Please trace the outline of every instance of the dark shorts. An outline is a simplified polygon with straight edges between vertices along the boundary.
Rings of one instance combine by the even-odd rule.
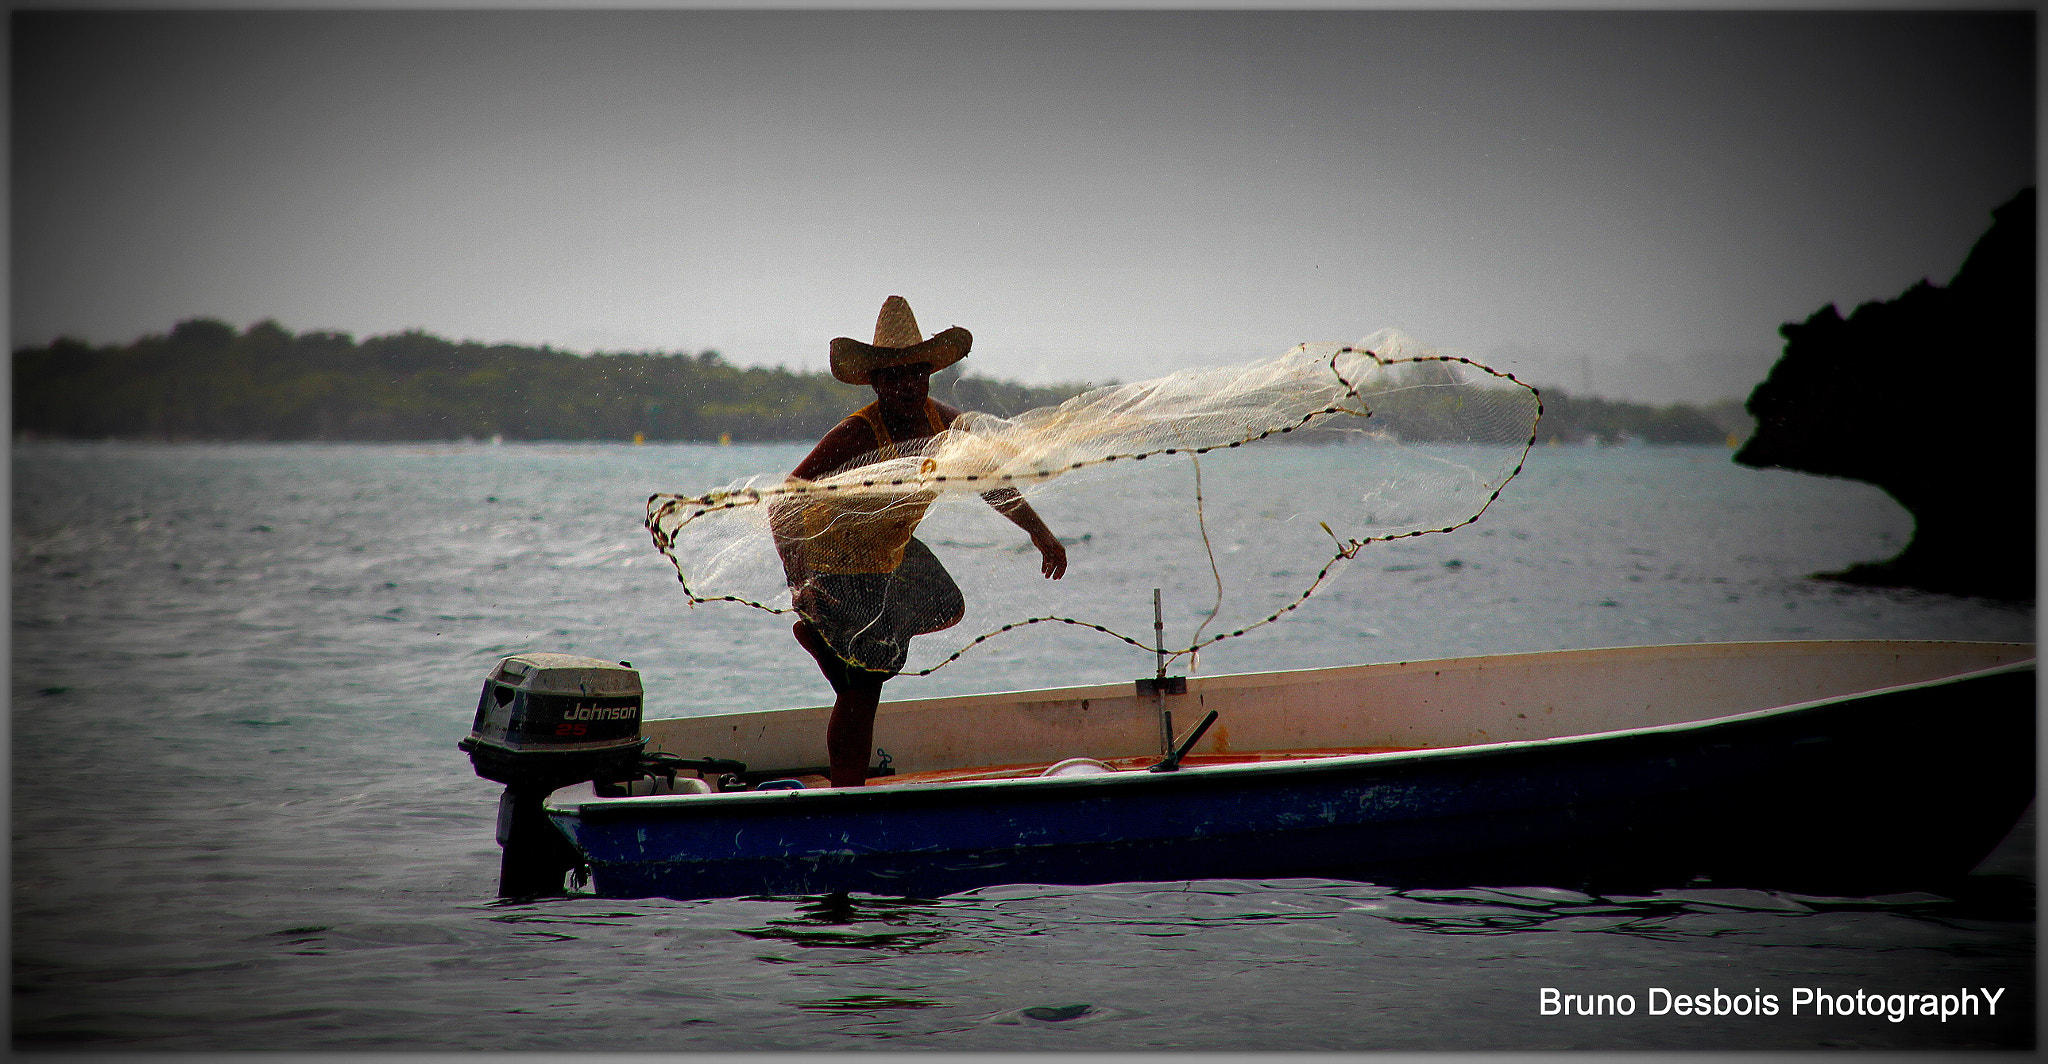
[[[813,578],[829,601],[822,601],[806,619],[832,649],[857,668],[893,675],[900,672],[908,657],[910,640],[914,636],[942,630],[958,623],[964,611],[964,599],[956,584],[932,552],[915,537],[907,542],[902,564],[891,573],[815,574]]]

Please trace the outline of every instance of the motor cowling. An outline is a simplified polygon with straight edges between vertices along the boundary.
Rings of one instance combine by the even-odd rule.
[[[644,694],[639,673],[625,663],[559,653],[526,653],[503,658],[485,680],[470,734],[457,746],[468,753],[477,775],[523,790],[550,790],[584,781],[626,778],[636,774],[644,740],[640,734]]]

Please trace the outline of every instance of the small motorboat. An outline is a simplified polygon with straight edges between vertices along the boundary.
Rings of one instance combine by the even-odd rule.
[[[634,721],[619,706],[638,708],[639,678],[627,666],[552,654],[507,658],[488,680],[468,748],[482,773],[509,783],[501,826],[507,894],[556,892],[572,868],[598,896],[687,898],[856,892],[928,898],[992,884],[1327,877],[1391,884],[1552,885],[1598,890],[1713,884],[1864,893],[1936,884],[1969,871],[2008,835],[2035,795],[2035,688],[2033,644],[1859,640],[1720,643],[1521,653],[884,702],[874,730],[878,764],[866,787],[832,789],[823,782],[824,707]],[[556,664],[561,694],[547,709],[545,657]],[[546,769],[506,769],[537,758]]]

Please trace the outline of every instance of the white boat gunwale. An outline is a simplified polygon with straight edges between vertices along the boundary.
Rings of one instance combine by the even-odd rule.
[[[1851,691],[1825,697],[1692,720],[1529,739],[1498,740],[1447,746],[1220,764],[1189,764],[1172,773],[1155,773],[1139,768],[1099,774],[930,781],[861,788],[824,788],[599,798],[589,782],[557,790],[545,802],[549,813],[571,816],[630,815],[673,807],[702,809],[712,805],[736,812],[746,802],[765,812],[773,802],[900,804],[922,805],[938,796],[961,799],[1028,789],[1011,797],[1070,795],[1080,788],[1149,785],[1203,786],[1203,779],[1217,784],[1254,779],[1264,774],[1311,775],[1354,771],[1366,764],[1394,768],[1404,763],[1499,757],[1521,751],[1567,749],[1573,746],[1709,730],[1902,691],[1939,686],[1986,675],[2034,669],[2036,659],[2030,657],[1924,680]],[[1822,648],[1846,649],[1896,643],[1923,650],[1938,646],[2031,652],[2031,644],[1952,640],[1802,640],[1683,644],[1533,652],[1218,675],[1190,679],[1189,696],[1222,681],[1252,681],[1231,686],[1270,686],[1310,677],[1342,680],[1355,670],[1438,665],[1439,671],[1521,663],[1568,653],[1595,660],[1605,652],[1625,652],[1628,657],[1648,656],[1646,652],[1695,649],[1701,654],[1764,650],[1790,654]],[[1034,702],[1129,696],[1129,683],[905,700],[894,705],[1001,699],[1008,695],[1032,695]]]
[[[2033,644],[2003,641],[1842,638],[1810,640],[1764,640],[1623,645],[1410,659],[1300,668],[1187,676],[1187,694],[1167,697],[1178,699],[1229,688],[1275,686],[1312,676],[1337,682],[1370,671],[1417,670],[1449,671],[1488,667],[1501,668],[1555,660],[1567,654],[1575,661],[1596,662],[1606,659],[1710,657],[1764,653],[1797,656],[1819,650],[1900,646],[1923,652],[1938,648],[2026,650],[2031,658]],[[962,702],[1008,702],[1029,700],[1033,702],[1126,697],[1132,693],[1131,680],[1101,684],[1055,688],[1033,688],[901,699],[882,703],[882,709],[914,710]],[[691,720],[770,713],[827,711],[830,707],[787,707],[768,711],[750,710],[672,719]]]

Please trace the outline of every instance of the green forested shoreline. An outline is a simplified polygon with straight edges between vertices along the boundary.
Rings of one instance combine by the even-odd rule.
[[[451,341],[417,330],[356,340],[346,334],[318,331],[293,334],[271,320],[239,332],[220,321],[190,318],[164,335],[148,335],[124,346],[90,347],[72,339],[14,352],[15,431],[40,437],[168,440],[361,441],[477,439],[590,441],[629,440],[637,434],[650,441],[784,441],[816,438],[873,395],[823,373],[732,366],[716,352],[576,354],[547,347]],[[950,373],[935,383],[980,409],[1011,413],[1069,397],[1086,385],[1031,388]]]
[[[71,338],[13,352],[13,401],[16,438],[118,439],[173,441],[399,441],[501,438],[510,441],[799,441],[816,439],[848,412],[873,398],[867,389],[843,385],[824,372],[733,366],[714,351],[575,354],[543,346],[454,342],[418,330],[367,338],[326,331],[294,333],[267,319],[242,330],[213,319],[195,318],[128,344],[93,347]],[[1539,439],[1566,442],[1636,438],[1655,443],[1719,442],[1732,430],[1728,412],[1574,397],[1549,391]],[[959,364],[934,377],[933,394],[963,408],[1007,415],[1063,401],[1091,385],[1029,386],[963,374]]]

